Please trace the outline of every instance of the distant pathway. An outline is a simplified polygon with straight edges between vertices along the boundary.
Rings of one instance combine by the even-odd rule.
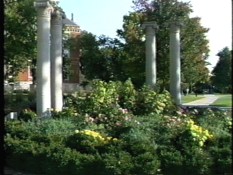
[[[211,95],[207,94],[209,95],[204,95],[204,98],[190,102],[186,103],[181,104],[183,105],[192,106],[208,106],[218,99],[219,97],[215,95],[209,94]]]

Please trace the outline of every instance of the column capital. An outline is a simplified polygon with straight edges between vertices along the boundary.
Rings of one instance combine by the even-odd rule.
[[[53,12],[53,7],[51,5],[48,0],[36,0],[34,3],[34,7],[36,8],[38,12],[38,16],[48,18],[50,18],[51,14],[52,10]]]
[[[181,29],[179,28],[183,27],[183,24],[181,22],[175,21],[173,22],[171,22],[170,25],[170,31],[173,32],[179,32],[177,31]]]
[[[147,21],[149,22],[144,22],[142,25],[142,29],[144,29],[148,27],[150,27],[154,29],[158,29],[158,26],[156,22],[154,21]]]
[[[51,6],[49,2],[49,0],[37,0],[34,2],[34,6],[37,8],[43,8],[50,7]]]
[[[62,18],[63,20],[65,18],[65,14],[59,10],[58,9],[54,9],[51,14],[51,23],[57,25],[55,24],[60,25],[62,24]]]

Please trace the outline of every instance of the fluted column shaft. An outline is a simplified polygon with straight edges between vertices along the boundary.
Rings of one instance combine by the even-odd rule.
[[[61,111],[63,106],[63,102],[62,83],[62,15],[59,11],[55,11],[52,13],[51,24],[51,106],[54,110],[59,111]]]
[[[176,23],[172,23],[170,26],[170,69],[169,67],[170,73],[170,92],[176,104],[179,105],[181,104],[181,74],[180,55],[180,24]]]
[[[51,108],[50,79],[50,21],[52,8],[49,3],[50,2],[46,1],[37,0],[34,4],[37,10],[37,58],[36,79],[36,92],[37,108],[37,112],[38,116],[44,116],[47,111],[47,110]]]
[[[150,21],[152,22],[145,22],[142,26],[142,28],[146,29],[146,63],[145,67],[146,75],[146,85],[150,86],[150,87],[154,88],[156,83],[156,46],[156,39],[155,30],[157,29],[157,25],[155,21]]]

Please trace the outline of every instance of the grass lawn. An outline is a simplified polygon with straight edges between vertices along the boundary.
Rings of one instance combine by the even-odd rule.
[[[202,95],[195,96],[195,95],[190,94],[185,96],[182,95],[181,99],[182,103],[187,103],[193,101],[198,100],[202,98],[204,98],[204,96]]]
[[[216,95],[219,97],[215,102],[210,105],[211,106],[227,107],[232,107],[232,95],[230,94],[226,94],[222,95]]]

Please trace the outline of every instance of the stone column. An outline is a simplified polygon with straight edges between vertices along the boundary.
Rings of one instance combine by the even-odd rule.
[[[155,31],[158,27],[156,22],[154,21],[150,21],[152,22],[145,22],[142,26],[143,29],[146,29],[146,63],[145,67],[146,71],[146,85],[150,86],[150,87],[154,88],[156,83],[156,38]]]
[[[170,26],[170,92],[176,104],[179,105],[181,104],[181,74],[180,55],[180,26],[182,26],[178,23],[172,23]]]
[[[52,8],[48,1],[46,0],[36,0],[34,6],[36,7],[37,11],[37,57],[36,78],[36,94],[37,108],[37,112],[38,116],[42,117],[46,114],[47,110],[51,108],[51,98],[50,77],[50,21]]]
[[[51,106],[54,110],[59,111],[61,111],[63,106],[63,101],[62,82],[62,34],[62,16],[63,14],[57,10],[56,10],[52,13],[51,24]]]

